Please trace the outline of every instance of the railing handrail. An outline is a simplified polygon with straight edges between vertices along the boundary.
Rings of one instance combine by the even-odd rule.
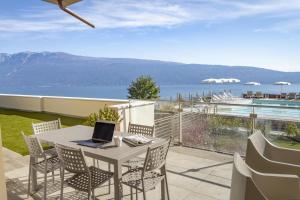
[[[217,105],[230,106],[244,107],[257,108],[268,108],[285,109],[291,109],[300,110],[300,106],[284,106],[280,105],[276,106],[272,105],[267,105],[249,104],[240,104],[236,103],[212,102],[207,102],[195,101],[181,100],[180,103],[194,103],[191,105],[204,105],[208,106],[210,105],[214,105],[219,106]],[[178,105],[178,101],[168,101],[172,103],[177,103]],[[162,102],[167,102],[167,100],[163,100]],[[162,100],[157,100],[158,102]],[[300,100],[299,103],[300,105]]]

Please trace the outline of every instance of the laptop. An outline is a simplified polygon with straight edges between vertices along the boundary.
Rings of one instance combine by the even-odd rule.
[[[111,142],[113,138],[115,127],[116,124],[114,122],[102,121],[97,121],[95,125],[92,138],[88,140],[84,140],[74,141],[76,143],[80,145],[85,146],[96,148],[98,148],[102,146],[107,143]]]

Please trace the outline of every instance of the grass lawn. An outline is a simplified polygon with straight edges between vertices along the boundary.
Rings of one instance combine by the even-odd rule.
[[[35,123],[54,120],[60,118],[63,127],[73,126],[76,125],[83,124],[84,120],[76,118],[61,116],[56,114],[52,114],[36,112],[30,112],[5,109],[0,108],[0,122],[2,133],[3,146],[7,148],[23,155],[27,155],[28,151],[24,141],[21,135],[21,130],[27,135],[33,134],[32,123]]]
[[[24,141],[21,135],[21,130],[27,135],[33,134],[32,127],[32,123],[35,123],[54,120],[60,118],[62,123],[62,126],[65,127],[83,124],[85,120],[76,118],[61,116],[57,114],[42,113],[38,112],[16,111],[18,110],[4,109],[0,108],[0,123],[2,136],[3,146],[7,148],[23,155],[27,155],[28,151]],[[300,143],[290,141],[286,140],[278,140],[273,141],[274,144],[283,147],[295,149],[300,149]],[[218,145],[221,151],[224,146],[232,148],[230,143],[238,141],[231,137],[227,142],[227,140],[223,141],[221,136],[219,136],[218,140]]]
[[[274,144],[282,147],[294,149],[300,150],[300,143],[298,142],[291,141],[281,140],[280,140],[273,141]]]

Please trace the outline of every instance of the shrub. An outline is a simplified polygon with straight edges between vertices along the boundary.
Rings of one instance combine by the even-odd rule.
[[[285,132],[286,132],[288,136],[293,137],[298,136],[300,133],[296,123],[289,122],[289,124],[288,122],[285,128]]]
[[[95,126],[96,121],[101,120],[108,121],[112,121],[118,123],[122,120],[121,119],[119,115],[117,110],[107,107],[107,105],[105,105],[103,109],[100,109],[98,113],[94,113],[90,114],[85,124],[89,126]]]

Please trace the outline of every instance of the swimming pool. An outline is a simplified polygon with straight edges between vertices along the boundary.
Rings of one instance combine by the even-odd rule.
[[[265,99],[253,99],[252,102],[253,105],[264,105],[281,106],[293,106],[300,107],[300,101],[291,101],[287,100]]]
[[[253,113],[257,114],[258,118],[262,118],[283,119],[288,119],[298,121],[300,121],[300,102],[284,100],[283,100],[254,99],[251,103],[244,105],[218,105],[217,108],[217,112],[218,114],[227,115],[247,117],[252,113]]]

